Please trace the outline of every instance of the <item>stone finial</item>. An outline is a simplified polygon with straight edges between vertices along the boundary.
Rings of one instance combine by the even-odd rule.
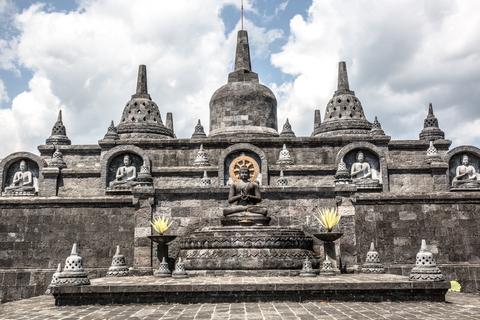
[[[83,258],[78,254],[77,249],[77,244],[74,242],[71,252],[70,256],[66,259],[64,268],[58,277],[59,286],[66,286],[89,285],[90,283],[88,275],[84,270],[83,267]]]
[[[347,71],[346,63],[344,61],[340,61],[338,67],[338,77],[337,90],[334,95],[334,96],[347,93],[348,94],[355,94],[349,88],[348,74]]]
[[[58,286],[59,283],[58,278],[61,272],[61,263],[59,263],[56,270],[52,276],[52,277],[51,281],[46,290],[45,295],[50,295],[52,292],[52,288],[56,286]]]
[[[150,95],[148,94],[147,79],[147,74],[146,65],[139,65],[138,71],[137,82],[136,93],[131,97],[134,98],[140,98],[151,99]]]
[[[198,119],[198,122],[196,126],[195,127],[194,133],[192,134],[192,138],[206,138],[206,136],[203,125],[201,123],[200,119]]]
[[[337,170],[335,176],[335,184],[348,184],[352,182],[351,176],[349,171],[343,159],[341,159],[338,165]]]
[[[420,251],[416,254],[416,261],[415,265],[412,269],[409,278],[410,281],[444,281],[445,278],[441,271],[437,266],[434,258],[432,253],[427,249],[426,240],[422,239]]]
[[[238,31],[237,40],[236,52],[235,59],[235,71],[244,70],[251,71],[251,65],[249,45],[248,37],[248,33],[244,30]]]
[[[252,71],[249,46],[248,35],[247,31],[243,30],[239,30],[237,36],[237,40],[235,58],[235,62],[234,71],[229,74],[228,83],[237,82],[249,81],[258,82],[258,75]]]
[[[302,265],[302,270],[301,270],[299,275],[302,277],[315,277],[316,275],[316,274],[312,267],[312,264],[309,258],[307,257],[305,257],[305,259]]]
[[[294,161],[290,154],[290,153],[286,147],[286,146],[284,143],[282,149],[279,153],[279,157],[277,161],[277,164],[282,165],[290,165],[294,164]]]
[[[166,262],[165,256],[164,258],[163,256],[162,261],[159,266],[159,269],[155,270],[154,275],[154,276],[159,277],[171,277],[172,275],[172,273],[169,268],[168,262]]]
[[[200,167],[204,166],[208,166],[210,165],[208,156],[207,152],[203,149],[203,144],[201,144],[196,157],[193,163],[194,166]]]
[[[203,176],[201,180],[200,181],[200,187],[206,188],[211,187],[212,183],[210,178],[209,178],[206,170],[203,171]]]
[[[280,136],[285,137],[295,137],[295,133],[294,133],[290,124],[288,118],[287,118],[282,130],[282,133],[281,131]]]
[[[321,121],[321,113],[319,109],[315,109],[314,112],[314,128],[311,136],[315,136],[318,132],[319,134],[320,127],[322,122]]]
[[[49,145],[70,145],[71,143],[70,139],[68,138],[66,133],[66,129],[63,123],[62,116],[62,110],[59,110],[57,120],[52,129],[51,136],[47,139],[46,140],[46,144]]]
[[[172,277],[177,278],[184,278],[188,277],[187,273],[186,273],[184,264],[181,258],[179,257],[175,264],[175,269],[172,273]]]
[[[55,150],[50,161],[49,166],[54,167],[61,169],[66,167],[66,164],[63,158],[63,155],[61,151],[59,149],[57,144],[55,147]]]
[[[129,274],[129,269],[126,264],[126,259],[124,255],[120,254],[120,246],[117,245],[115,255],[113,256],[111,265],[108,270],[106,276],[109,277],[119,277],[128,276]]]
[[[439,127],[438,119],[435,116],[433,110],[433,106],[431,102],[429,106],[428,114],[424,121],[424,127],[420,133],[419,136],[420,140],[428,140],[426,141],[442,139],[446,138],[444,133]]]
[[[116,126],[114,125],[114,121],[112,120],[110,125],[107,130],[107,132],[104,137],[103,139],[106,140],[118,140],[119,138],[119,137]]]
[[[362,273],[384,273],[385,271],[383,264],[380,262],[379,253],[375,250],[374,243],[375,242],[371,242],[370,246],[370,250],[367,253],[367,255],[366,260],[361,269]]]
[[[280,175],[278,179],[277,180],[277,186],[281,187],[285,187],[288,186],[288,180],[285,176],[284,178],[284,173],[282,169],[280,172]]]
[[[168,129],[170,129],[174,136],[175,136],[174,130],[173,119],[173,114],[171,112],[167,112],[166,116],[166,120],[165,125]]]
[[[374,135],[385,135],[384,131],[383,130],[379,121],[378,120],[377,116],[375,116],[374,123],[373,121],[371,133]]]
[[[320,275],[325,276],[333,276],[336,274],[332,262],[326,253],[325,255],[325,259],[323,263],[322,267],[320,271]]]

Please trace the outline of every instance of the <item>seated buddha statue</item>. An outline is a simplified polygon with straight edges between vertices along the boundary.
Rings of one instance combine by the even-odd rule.
[[[372,178],[372,171],[371,167],[369,163],[365,161],[365,157],[362,151],[359,151],[356,156],[356,162],[353,163],[351,169],[351,177],[354,183],[358,185],[365,186],[377,186],[380,184],[378,179]]]
[[[9,186],[5,188],[6,193],[24,193],[22,192],[30,193],[35,193],[34,178],[32,172],[28,170],[27,164],[25,160],[21,160],[19,167],[19,171],[15,172],[12,182]]]
[[[110,187],[121,187],[119,188],[128,187],[134,185],[137,179],[137,172],[136,167],[132,165],[131,159],[129,155],[125,155],[123,159],[123,163],[124,165],[119,167],[116,172],[115,180],[110,182]]]
[[[259,184],[250,180],[250,170],[245,166],[239,167],[239,176],[240,180],[233,183],[230,187],[228,200],[230,207],[224,209],[223,212],[222,225],[243,225],[247,226],[252,225],[268,225],[270,218],[266,216],[268,215],[267,209],[257,205],[262,201]]]
[[[453,178],[452,185],[453,187],[476,188],[480,188],[480,178],[473,165],[471,165],[469,159],[468,155],[463,155],[461,165],[457,166],[456,171],[455,177]]]

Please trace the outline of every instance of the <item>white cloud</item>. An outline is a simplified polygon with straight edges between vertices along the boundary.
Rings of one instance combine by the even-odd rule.
[[[288,115],[297,134],[309,135],[313,128],[313,107],[320,107],[323,111],[336,86],[337,61],[346,60],[349,69],[350,85],[362,102],[367,115],[371,121],[374,115],[378,114],[386,132],[396,138],[416,139],[421,129],[429,101],[433,102],[436,114],[448,138],[456,139],[459,126],[480,119],[478,104],[480,93],[480,22],[476,17],[480,9],[480,1],[426,1],[420,2],[413,0],[380,2],[366,0],[352,1],[314,0],[306,19],[298,15],[290,21],[291,34],[287,43],[280,52],[272,56],[272,63],[284,72],[296,76],[294,81],[275,88],[280,97],[280,122],[283,115]],[[479,144],[480,138],[467,140]],[[455,144],[467,141],[458,139]]]
[[[5,86],[2,80],[0,78],[0,102],[8,102],[10,100],[8,96],[7,92],[5,88]]]
[[[46,9],[41,5],[34,5],[16,16],[16,24],[20,32],[17,42],[15,58],[22,67],[32,70],[34,74],[29,89],[13,99],[12,108],[0,111],[0,126],[7,126],[10,130],[1,130],[0,139],[9,143],[0,145],[0,155],[23,149],[32,150],[47,138],[55,121],[55,114],[61,104],[64,109],[64,121],[73,144],[93,144],[104,135],[111,119],[118,123],[124,106],[135,90],[137,68],[139,64],[147,64],[150,95],[157,102],[164,120],[166,112],[174,111],[174,124],[178,137],[190,137],[199,117],[208,131],[208,105],[211,96],[216,89],[225,83],[233,64],[236,30],[226,37],[223,22],[219,16],[220,9],[226,4],[239,5],[237,0],[208,0],[200,1],[178,0],[173,2],[116,0],[94,1],[81,1],[79,10],[72,12],[56,12]],[[261,29],[250,23],[253,31],[252,38],[259,39],[257,51],[265,52],[268,44],[278,38],[278,31]],[[251,9],[251,4],[248,0],[246,7]]]

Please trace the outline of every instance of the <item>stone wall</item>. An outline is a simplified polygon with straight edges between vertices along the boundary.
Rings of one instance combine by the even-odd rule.
[[[55,198],[32,199],[18,198],[0,199],[0,300],[5,301],[32,296],[43,292],[48,284],[51,276],[58,263],[64,263],[74,242],[78,244],[80,253],[87,268],[107,268],[110,264],[116,245],[120,245],[128,261],[132,261],[133,254],[134,210],[131,197],[119,197],[115,199],[109,198],[95,198],[83,199]]]
[[[357,197],[355,205],[356,235],[359,263],[364,261],[370,242],[374,241],[382,259],[389,268],[398,272],[408,273],[415,260],[415,256],[420,247],[421,239],[426,239],[430,249],[435,255],[438,262],[450,280],[458,279],[467,291],[474,292],[480,290],[480,238],[478,234],[480,227],[480,195],[475,193],[433,193],[428,195],[368,195]]]

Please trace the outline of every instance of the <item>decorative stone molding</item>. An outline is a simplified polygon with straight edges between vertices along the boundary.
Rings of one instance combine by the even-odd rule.
[[[40,186],[43,180],[43,176],[42,171],[44,167],[48,167],[46,161],[39,156],[29,152],[17,152],[9,155],[3,159],[0,163],[0,174],[1,188],[2,192],[6,187],[5,184],[8,177],[7,176],[8,169],[15,163],[25,159],[29,160],[35,163],[38,167],[38,177],[36,177],[38,180],[38,185]]]
[[[225,161],[227,157],[231,154],[235,152],[239,152],[243,151],[255,153],[259,157],[260,161],[259,165],[261,169],[261,185],[268,185],[268,162],[265,154],[263,150],[251,144],[247,143],[240,143],[231,146],[227,148],[220,154],[219,159],[218,165],[219,169],[218,173],[218,177],[222,185],[226,185],[226,180],[224,183],[224,176],[225,170],[228,170],[228,168],[225,168]]]

